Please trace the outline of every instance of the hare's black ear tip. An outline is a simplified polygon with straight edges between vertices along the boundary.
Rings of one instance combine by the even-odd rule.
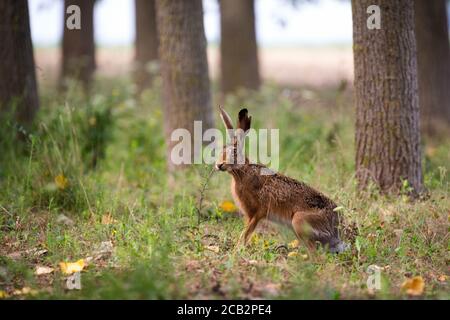
[[[239,117],[240,117],[244,116],[248,114],[248,110],[245,108],[244,108],[240,110],[239,113]]]

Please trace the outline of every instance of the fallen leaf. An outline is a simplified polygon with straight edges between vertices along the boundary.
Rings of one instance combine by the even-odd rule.
[[[107,213],[103,215],[101,221],[102,224],[107,225],[113,224],[117,222],[118,221],[113,218],[112,217],[111,213]]]
[[[30,249],[22,251],[14,252],[7,255],[7,257],[12,259],[14,260],[19,259],[26,256],[27,257],[33,257],[35,258],[45,254],[49,251],[45,249],[32,248],[34,249]]]
[[[402,285],[402,290],[405,290],[408,295],[415,296],[419,296],[423,293],[425,285],[423,278],[421,276],[417,276],[410,279],[405,280]]]
[[[38,275],[43,275],[52,273],[54,270],[53,268],[45,266],[37,266],[35,270],[35,274]]]
[[[293,240],[292,242],[290,242],[288,246],[290,246],[288,247],[294,249],[299,247],[299,241],[297,239]]]
[[[55,177],[54,181],[56,185],[60,190],[64,190],[68,185],[68,179],[62,174],[60,174]]]
[[[0,299],[5,299],[9,297],[9,296],[5,291],[1,290],[0,291]]]
[[[206,249],[212,251],[216,253],[219,253],[220,249],[218,246],[210,245],[212,246],[205,246]]]
[[[298,256],[298,252],[294,251],[292,251],[288,253],[288,257],[294,257]]]
[[[72,263],[70,262],[60,262],[59,265],[61,269],[61,271],[65,274],[73,274],[73,273],[82,271],[86,264],[85,263],[84,259],[81,259],[77,261]]]
[[[222,211],[230,213],[238,211],[237,210],[237,209],[233,202],[229,201],[224,201],[220,204],[219,208],[220,207]]]
[[[438,280],[441,282],[445,282],[447,280],[447,276],[446,275],[442,275],[438,277]]]
[[[24,287],[21,289],[17,289],[13,291],[13,295],[28,295],[28,294],[32,295],[36,295],[38,292],[38,291],[29,287]]]

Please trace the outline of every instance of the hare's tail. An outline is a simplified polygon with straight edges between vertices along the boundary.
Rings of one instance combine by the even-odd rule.
[[[329,251],[332,253],[341,253],[349,249],[350,248],[350,244],[346,243],[338,238],[336,239],[332,239],[335,241],[331,241],[329,245]]]

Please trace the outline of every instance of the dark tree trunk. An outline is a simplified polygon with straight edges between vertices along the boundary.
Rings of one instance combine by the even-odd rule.
[[[63,28],[62,51],[61,83],[62,88],[66,88],[67,80],[75,80],[81,83],[85,89],[89,89],[93,74],[96,68],[94,33],[94,10],[95,0],[64,0],[64,23]],[[69,30],[66,26],[66,20],[69,15],[65,12],[70,5],[76,5],[80,7],[81,11],[81,29],[77,29]]]
[[[254,0],[219,0],[220,5],[221,27],[221,76],[222,92],[227,93],[232,92],[240,88],[251,89],[257,90],[260,85],[260,80],[255,23],[255,19]]]
[[[419,80],[419,95],[421,114],[421,123],[423,132],[432,135],[439,133],[441,128],[449,128],[450,124],[450,47],[446,4],[446,0],[415,0],[415,18]]]
[[[135,60],[135,79],[139,92],[151,85],[152,78],[148,68],[149,63],[157,61],[158,57],[158,40],[156,22],[156,15],[155,0],[135,0],[136,21]]]
[[[0,112],[3,114],[10,112],[15,108],[16,117],[19,123],[26,125],[31,122],[39,106],[33,51],[29,19],[28,3],[27,0],[5,0],[0,2],[0,37],[1,41],[0,54]]]
[[[422,192],[422,179],[419,122],[419,106],[417,72],[416,45],[414,30],[414,3],[409,0],[352,0],[355,81],[356,125],[356,172],[359,186],[363,188],[373,181],[384,192],[397,192],[402,189],[403,181],[407,180],[413,194]],[[373,4],[379,5],[381,10],[381,29],[368,30],[366,9]]]
[[[203,22],[203,9],[201,0],[156,0],[158,33],[160,41],[159,52],[163,85],[164,115],[164,123],[168,154],[168,166],[170,171],[177,167],[172,162],[170,157],[172,149],[176,142],[171,142],[171,133],[177,128],[186,128],[193,135],[194,120],[202,121],[203,130],[213,127],[210,87],[206,49],[206,41]]]

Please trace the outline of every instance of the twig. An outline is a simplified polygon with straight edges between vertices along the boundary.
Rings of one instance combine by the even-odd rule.
[[[198,224],[200,224],[201,220],[201,212],[203,205],[204,196],[207,189],[207,186],[211,177],[214,172],[214,168],[211,168],[205,179],[200,191],[200,194],[197,208]]]

